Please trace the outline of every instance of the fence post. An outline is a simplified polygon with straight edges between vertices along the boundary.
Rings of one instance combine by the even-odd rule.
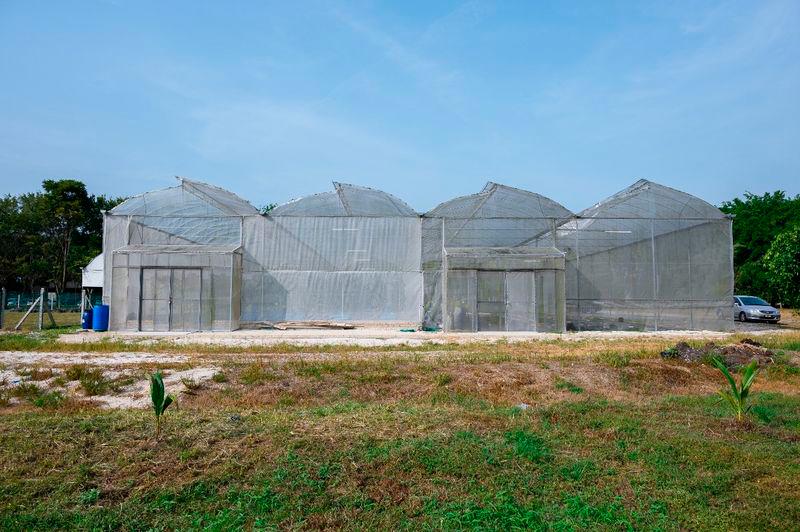
[[[2,330],[4,323],[4,316],[6,304],[6,287],[2,287],[0,294],[0,330]]]
[[[45,289],[43,286],[40,290],[39,310],[38,315],[38,329],[40,332],[43,328],[43,323],[45,299]]]

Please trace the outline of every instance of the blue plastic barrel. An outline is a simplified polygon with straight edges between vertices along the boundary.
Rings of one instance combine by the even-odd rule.
[[[92,327],[92,319],[93,314],[92,309],[86,309],[82,315],[81,324],[82,329],[87,330]]]
[[[95,331],[108,331],[109,315],[109,305],[98,305],[94,307],[92,317],[92,329]]]

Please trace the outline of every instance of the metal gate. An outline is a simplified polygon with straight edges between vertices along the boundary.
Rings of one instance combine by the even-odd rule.
[[[141,286],[139,330],[148,332],[161,331],[196,331],[201,329],[202,271],[198,268],[141,268]]]

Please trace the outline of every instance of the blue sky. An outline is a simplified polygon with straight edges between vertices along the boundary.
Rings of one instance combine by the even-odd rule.
[[[422,212],[453,196],[477,192],[488,179],[539,192],[577,211],[644,177],[679,188],[716,203],[743,193],[780,189],[800,193],[800,1],[704,2],[471,2],[143,2],[139,1],[49,2],[0,0],[0,193],[35,191],[44,178],[80,178],[96,193],[129,195],[174,184],[173,175],[183,175],[228,188],[259,205],[331,189],[332,180],[371,186],[394,193]]]

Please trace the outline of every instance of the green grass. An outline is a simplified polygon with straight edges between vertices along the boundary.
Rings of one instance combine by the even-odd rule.
[[[559,378],[555,382],[555,388],[559,390],[565,390],[570,392],[574,394],[580,394],[584,392],[583,388],[569,381]]]
[[[28,368],[23,385],[2,390],[0,423],[0,529],[235,529],[239,528],[460,529],[777,529],[800,520],[800,396],[756,392],[748,424],[737,425],[716,396],[672,396],[676,374],[666,363],[652,364],[664,346],[646,341],[594,344],[589,341],[426,345],[419,347],[355,348],[344,346],[280,346],[231,348],[110,341],[89,344],[62,345],[49,333],[0,335],[0,350],[27,345],[31,351],[138,351],[196,353],[249,353],[253,356],[224,357],[222,372],[165,416],[161,442],[152,440],[153,410],[102,411],[64,397],[65,391],[33,378],[48,378],[47,368]],[[63,381],[95,382],[104,392],[132,382],[107,379],[93,367],[77,365],[64,368]],[[786,353],[758,379],[778,390],[797,385],[797,377]],[[597,396],[615,383],[618,374],[625,403]],[[263,350],[273,353],[333,353],[319,358],[257,356]],[[708,381],[708,368],[692,366],[692,379]],[[542,370],[555,378],[527,379]],[[590,376],[600,374],[602,390]],[[525,409],[511,406],[521,401],[531,405]],[[442,350],[446,356],[425,356]]]
[[[80,313],[76,312],[63,312],[53,311],[52,314],[57,326],[53,328],[47,315],[45,313],[43,324],[44,331],[71,332],[80,328]],[[4,314],[4,320],[3,329],[11,331],[14,327],[24,315],[28,308],[22,311],[11,311],[7,310]],[[21,331],[25,332],[37,330],[38,325],[38,309],[31,313],[21,327]]]
[[[751,426],[743,428],[731,423],[716,397],[667,397],[640,404],[611,402],[592,398],[531,408],[511,415],[506,407],[439,388],[435,395],[410,401],[337,401],[318,406],[288,405],[277,410],[237,412],[186,409],[168,412],[160,443],[151,440],[151,411],[46,410],[23,411],[0,416],[0,529],[316,528],[401,529],[405,528],[554,529],[777,529],[800,521],[800,399],[778,394],[756,394]]]

